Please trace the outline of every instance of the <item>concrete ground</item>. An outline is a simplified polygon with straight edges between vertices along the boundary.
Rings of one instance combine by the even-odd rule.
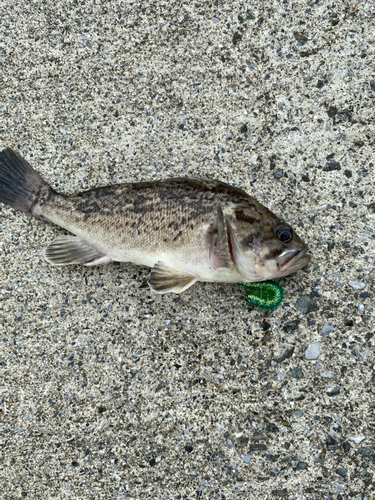
[[[187,2],[91,0],[14,2],[0,1],[0,146],[17,148],[55,189],[66,194],[113,183],[181,176],[211,177],[239,186],[292,223],[311,248],[313,259],[308,269],[281,280],[285,293],[284,303],[271,313],[253,308],[243,300],[243,292],[237,285],[197,284],[180,295],[159,296],[140,286],[149,270],[123,263],[94,268],[49,266],[41,252],[62,230],[1,205],[0,318],[0,498],[61,499],[353,499],[375,499],[374,247],[375,239],[374,161],[375,31],[373,1],[283,0],[242,2],[225,0]]]

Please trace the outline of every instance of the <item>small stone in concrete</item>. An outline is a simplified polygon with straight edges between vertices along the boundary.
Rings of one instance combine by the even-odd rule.
[[[328,172],[335,170],[341,170],[341,166],[339,162],[332,160],[328,161],[327,161],[325,166],[323,167],[323,171]]]
[[[335,387],[333,388],[328,388],[327,391],[327,396],[332,397],[339,395],[340,393],[341,392],[339,387]]]
[[[322,465],[324,464],[324,456],[323,454],[319,452],[314,458],[314,462],[315,462]]]
[[[267,431],[274,433],[278,432],[278,430],[279,430],[277,426],[271,423],[270,423],[267,428]]]
[[[305,358],[309,360],[313,360],[318,358],[321,354],[320,345],[322,344],[319,342],[317,343],[316,343],[309,345],[305,352]]]
[[[365,288],[366,285],[363,283],[356,281],[349,281],[348,283],[353,289],[358,290]]]
[[[265,451],[267,450],[267,446],[265,444],[261,443],[251,443],[249,448],[251,452],[252,451]]]
[[[365,436],[363,435],[352,435],[347,438],[357,444],[361,443],[365,438]]]
[[[332,376],[332,371],[331,371],[327,369],[323,369],[320,371],[320,375],[325,378],[331,378]]]
[[[283,170],[279,170],[277,171],[273,174],[274,178],[278,179],[283,177]]]
[[[301,311],[301,312],[305,314],[318,310],[318,306],[315,301],[313,301],[310,297],[306,295],[307,296],[303,296],[297,300],[296,305],[297,309]]]
[[[284,352],[280,357],[276,359],[276,363],[280,363],[286,359],[291,358],[293,354],[295,349],[294,346],[293,347]]]
[[[298,327],[299,321],[295,320],[293,321],[288,322],[283,326],[283,330],[287,333],[291,333]]]
[[[345,441],[342,445],[344,452],[346,453],[350,451],[351,447],[350,443],[346,442]]]
[[[326,438],[326,446],[331,449],[334,449],[336,447],[337,443],[336,439],[334,438],[330,435],[329,434]]]
[[[346,477],[347,475],[347,469],[343,468],[337,468],[335,472],[342,477]]]
[[[324,335],[326,335],[332,332],[335,328],[335,326],[327,322],[328,323],[325,323],[322,329],[321,333]]]
[[[295,410],[297,411],[292,411],[292,415],[296,418],[301,418],[303,416],[304,412],[303,410]]]
[[[240,457],[245,463],[249,463],[251,459],[251,455],[241,455]]]
[[[302,367],[296,367],[288,372],[288,375],[293,378],[298,379],[302,378],[303,374],[303,372]]]
[[[288,490],[284,488],[285,489],[276,490],[272,490],[272,494],[277,497],[286,497],[288,494]]]
[[[359,448],[358,452],[364,456],[370,456],[372,450],[372,446],[367,446]]]
[[[296,466],[296,470],[299,471],[307,469],[308,465],[306,462],[304,462],[300,461],[302,462],[298,462]]]

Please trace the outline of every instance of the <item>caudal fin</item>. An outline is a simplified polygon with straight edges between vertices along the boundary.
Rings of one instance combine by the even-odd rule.
[[[32,213],[35,204],[45,201],[53,191],[52,189],[30,165],[29,163],[11,148],[7,148],[0,152],[0,202],[27,213]]]

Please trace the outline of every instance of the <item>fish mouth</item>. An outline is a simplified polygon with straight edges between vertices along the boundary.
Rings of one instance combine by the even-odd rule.
[[[278,271],[283,272],[287,271],[290,273],[307,265],[311,260],[311,255],[307,255],[309,248],[307,244],[299,250],[288,250],[279,256],[277,265]]]

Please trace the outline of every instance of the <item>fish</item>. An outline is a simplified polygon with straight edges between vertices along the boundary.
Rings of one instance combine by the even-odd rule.
[[[288,275],[306,266],[311,260],[308,245],[304,243],[291,226],[243,190],[217,180],[187,177],[105,186],[71,195],[58,194],[18,152],[9,147],[0,152],[0,202],[42,220],[56,224],[72,234],[60,235],[48,245],[44,252],[45,259],[51,264],[60,266],[81,264],[91,266],[113,262],[128,262],[152,268],[148,284],[153,291],[159,293],[181,293],[197,282],[247,283],[264,281]]]

